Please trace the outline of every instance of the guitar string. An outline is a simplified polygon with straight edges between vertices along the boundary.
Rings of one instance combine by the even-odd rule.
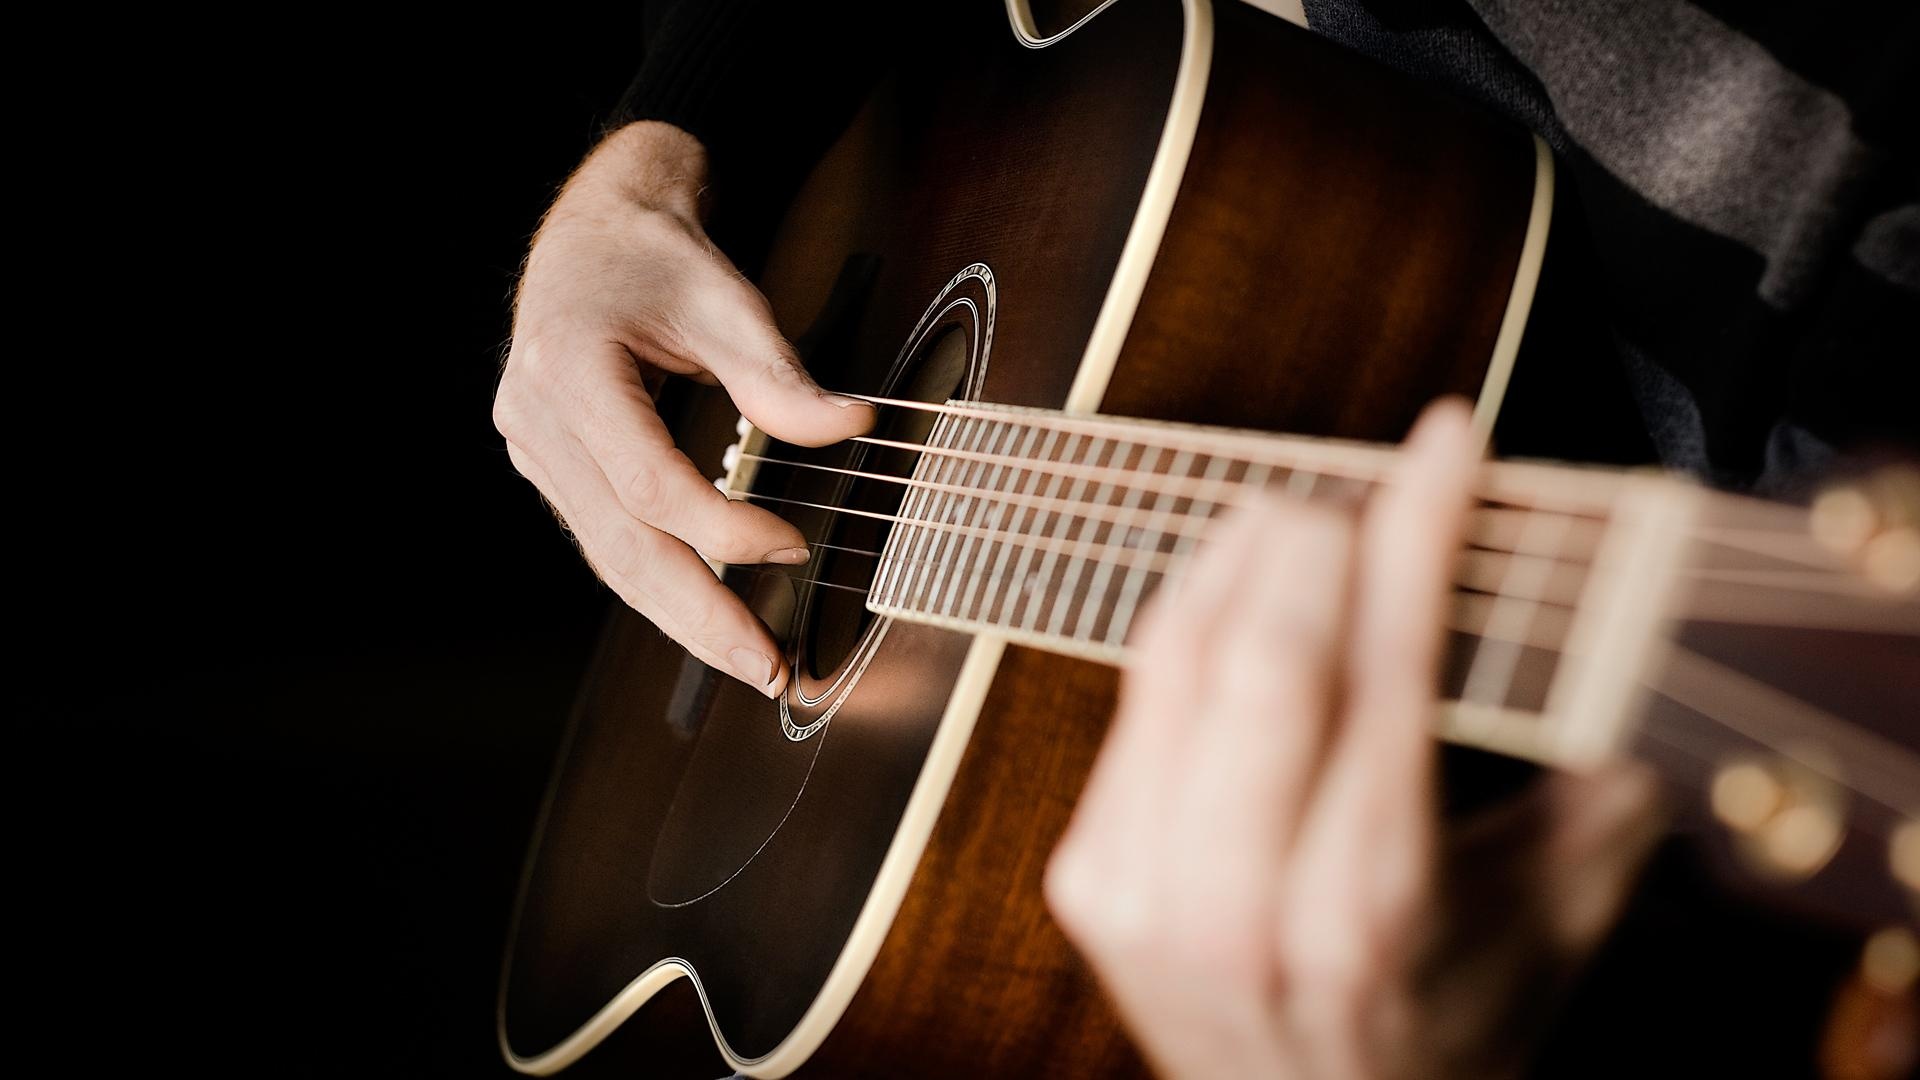
[[[1920,816],[1920,757],[1897,743],[1862,726],[1850,723],[1749,675],[1682,646],[1674,646],[1650,687],[1688,709],[1709,715],[1751,739],[1781,750],[1783,754],[1897,811]],[[1795,737],[1811,727],[1829,732],[1823,748],[1851,760],[1847,777],[1835,776],[1817,757],[1794,745]],[[1884,787],[1871,792],[1862,784],[1875,779]]]
[[[1810,577],[1806,572],[1779,571],[1765,577],[1756,572],[1682,568],[1682,574],[1698,578],[1719,591],[1698,616],[1716,621],[1741,621],[1744,612],[1758,621],[1818,629],[1856,629],[1872,632],[1920,633],[1920,610],[1913,613],[1913,626],[1908,628],[1905,606],[1887,610],[1885,604],[1900,599],[1875,589],[1848,571],[1831,571],[1831,578]],[[854,515],[949,535],[970,536],[1048,551],[1079,550],[1083,540],[892,515],[755,492],[732,492],[729,499],[754,500]],[[1577,598],[1578,584],[1564,580],[1566,572],[1583,570],[1587,564],[1571,559],[1468,547],[1463,564],[1467,578],[1454,583],[1498,595],[1508,595],[1485,581],[1489,576],[1503,576],[1512,564],[1549,562],[1560,577],[1547,580],[1549,594],[1526,598],[1568,606]],[[1152,549],[1100,541],[1087,545],[1092,556],[1117,567],[1163,573],[1181,558],[1157,548],[1168,538],[1177,540],[1205,534],[1184,528],[1142,530],[1161,534]],[[1798,596],[1827,594],[1878,603],[1863,612],[1804,609],[1821,617],[1796,621],[1789,611],[1724,603],[1725,598],[1778,598],[1782,592]],[[958,494],[975,503],[1020,502],[1033,498],[1009,493],[754,456],[758,460],[868,478],[873,480]],[[1041,496],[1042,505],[1058,504],[1108,510],[1122,509],[1108,504],[1080,503]],[[1162,515],[1204,527],[1211,519],[1169,510]],[[1056,511],[1060,516],[1112,523],[1112,518],[1097,514]],[[929,561],[895,555],[888,561],[911,567]]]
[[[1775,726],[1796,729],[1785,737],[1757,730],[1754,724],[1716,708],[1717,689],[1738,690],[1754,681],[1735,672],[1697,671],[1692,674],[1703,686],[1681,698],[1658,677],[1644,687],[1681,705],[1686,719],[1707,721],[1704,733],[1717,732],[1731,737],[1739,745],[1755,744],[1799,761],[1806,758],[1797,748],[1810,732],[1828,735],[1827,748],[1844,759],[1847,767],[1838,772],[1822,770],[1832,781],[1898,815],[1912,815],[1911,798],[1903,801],[1899,793],[1920,790],[1920,761],[1902,748],[1780,691],[1772,704]],[[1682,734],[1663,727],[1647,723],[1644,717],[1632,729],[1638,734],[1657,741],[1710,767],[1734,760],[1727,754],[1706,754],[1683,743]],[[735,573],[770,576],[866,595],[865,589],[804,577],[769,566],[729,567]],[[1462,619],[1456,606],[1447,628],[1486,641],[1506,640],[1482,635],[1487,623]],[[1536,641],[1524,642],[1558,659],[1563,653],[1557,646]],[[1469,691],[1449,700],[1465,703],[1492,704],[1491,700],[1476,700]],[[1868,819],[1863,822],[1876,837],[1885,833],[1879,822]],[[1873,752],[1861,753],[1850,744],[1861,741],[1864,733]],[[1471,732],[1465,732],[1462,741],[1472,742]]]
[[[1736,547],[1744,546],[1761,537],[1767,537],[1768,543],[1761,551],[1781,558],[1805,552],[1813,546],[1805,534],[1733,529],[1723,527],[1715,530],[1718,535],[1701,539]],[[1725,583],[1767,587],[1823,585],[1842,575],[1822,568],[1817,578],[1806,573],[1738,571],[1702,571],[1702,576],[1718,579]],[[959,452],[931,445],[891,443],[866,439],[880,445],[891,445],[918,453],[971,458],[982,463],[1012,465],[1017,470],[1030,470],[1043,463],[1049,467],[1040,471],[1064,471],[1063,464],[1079,471],[1091,468],[1078,463],[1042,462],[1030,459],[972,452]],[[1738,738],[1744,738],[1776,750],[1783,749],[1776,739],[1746,731],[1699,700],[1686,706],[1689,716],[1698,716],[1713,722],[1713,730]],[[1798,699],[1783,695],[1787,699],[1781,703],[1788,718],[1797,721],[1802,729],[1831,729],[1851,733],[1854,726],[1825,715]],[[871,398],[878,404],[889,404],[965,415],[976,414],[983,419],[1017,423],[1023,422],[1003,414],[986,410],[966,410]],[[1671,734],[1643,724],[1637,729],[1644,735],[1712,766],[1717,760],[1677,744]],[[863,514],[869,516],[931,528],[994,537],[995,530],[947,527],[938,522],[924,521],[914,522],[886,515]],[[949,493],[987,502],[1019,502],[1024,500],[1004,498],[1007,493],[963,488]],[[816,541],[817,546],[874,558],[884,558],[884,553],[848,548]],[[1884,798],[1861,790],[1863,795],[1898,813],[1912,811]],[[798,579],[864,595],[866,590],[815,579]],[[784,461],[754,455],[764,462],[809,467],[809,463]],[[831,512],[849,512],[842,508],[785,500]],[[901,478],[867,473],[873,479],[898,482]],[[741,568],[748,573],[776,572],[772,568]],[[1120,424],[1098,425],[1102,431],[1128,427]],[[1830,556],[1822,550],[1816,554],[1821,562],[1830,562]],[[1073,508],[1078,512],[1101,504],[1082,504]],[[1197,494],[1181,492],[1175,497],[1199,498]],[[1087,518],[1095,515],[1073,512],[1074,517]],[[1859,790],[1854,784],[1842,780],[1843,786]],[[1122,548],[1121,550],[1138,554],[1138,549]],[[1848,592],[1857,594],[1859,590],[1848,587]],[[1107,471],[1112,467],[1090,467]],[[1373,476],[1359,476],[1363,480],[1371,480]],[[797,575],[781,574],[791,579]],[[1234,490],[1245,490],[1237,485]]]
[[[953,417],[975,418],[1044,430],[1099,434],[1123,443],[1147,447],[1187,449],[1248,463],[1319,472],[1365,483],[1381,483],[1398,461],[1399,447],[1347,439],[1216,428],[1181,423],[1091,415],[1074,415],[1025,406],[933,403],[849,393],[874,404]],[[1530,461],[1491,460],[1482,476],[1494,500],[1536,505],[1563,499],[1571,490],[1584,492],[1590,512],[1605,513],[1627,473],[1602,467]],[[1787,561],[1813,560],[1817,565],[1829,565],[1833,557],[1805,531],[1799,509],[1777,507],[1782,524],[1761,529],[1722,523],[1698,525],[1699,538],[1732,546],[1752,545],[1754,551]],[[914,444],[881,444],[939,454],[954,452],[951,448]],[[1501,493],[1510,487],[1525,498],[1509,500]],[[1315,463],[1335,462],[1340,468],[1318,468]],[[1702,488],[1701,496],[1712,499],[1719,494]]]
[[[1347,440],[1216,429],[1162,422],[1095,416],[1073,416],[1030,407],[940,404],[849,393],[877,405],[1054,430],[1101,435],[1134,445],[1193,449],[1253,464],[1265,464],[1368,484],[1382,482],[1397,459],[1398,450],[1391,446]],[[1495,460],[1489,462],[1480,479],[1491,501],[1538,506],[1572,501],[1589,513],[1604,514],[1626,474],[1577,465]],[[1830,568],[1834,558],[1800,527],[1800,511],[1780,507],[1783,524],[1767,529],[1718,524],[1699,526],[1699,537],[1712,543],[1743,547],[1782,560],[1808,562],[1819,568]],[[946,447],[857,436],[852,441],[938,456],[1000,458]],[[1067,462],[1042,462],[1073,475],[1106,467]],[[1334,462],[1341,468],[1317,469],[1311,462]],[[1573,492],[1585,492],[1585,500],[1568,499]],[[1292,454],[1291,461],[1273,454]]]
[[[1059,553],[1080,550],[1081,540],[1071,537],[1056,537],[937,521],[917,520],[900,516],[753,492],[728,494],[735,501],[768,502],[851,515],[910,527],[948,536],[974,536],[1026,548]],[[1151,551],[1114,544],[1096,542],[1088,545],[1089,557],[1108,562],[1117,567],[1164,574],[1174,566],[1185,562],[1185,558],[1170,551]],[[1453,584],[1479,591],[1487,591],[1476,581],[1454,580]],[[900,559],[900,565],[938,563],[940,559]],[[1570,606],[1571,600],[1536,598],[1562,606]],[[1509,557],[1493,552],[1477,553],[1495,559]]]
[[[1546,627],[1527,627],[1517,635],[1489,631],[1491,605],[1499,598],[1457,588],[1452,595],[1453,602],[1448,629],[1478,639],[1510,642],[1559,656],[1567,622],[1567,613],[1563,608],[1558,619],[1545,619]],[[808,576],[774,565],[726,564],[728,574],[779,578],[798,584],[817,585],[867,597],[871,589]],[[970,619],[982,627],[982,632],[991,632],[1001,624],[989,619]]]
[[[1786,740],[1758,733],[1738,719],[1721,714],[1712,704],[1719,696],[1709,692],[1682,703],[1689,715],[1704,719],[1727,734],[1790,755],[1794,749]],[[1785,699],[1774,704],[1783,721],[1805,731],[1838,732],[1837,744],[1858,740],[1854,727],[1788,695],[1777,695]],[[772,567],[737,567],[737,571],[749,574],[770,574],[866,596],[866,590],[833,582],[807,578]],[[1456,604],[1448,628],[1486,640],[1502,640],[1505,636],[1486,636],[1488,620],[1463,618]],[[1904,810],[1895,797],[1867,789],[1843,776],[1836,781],[1898,814]],[[1878,744],[1869,765],[1893,763],[1895,769],[1906,755],[1896,747]],[[1552,635],[1543,640],[1530,633],[1526,642],[1557,658],[1560,651]],[[1666,743],[1674,742],[1670,734],[1643,723],[1635,729],[1647,736]],[[1708,681],[1734,691],[1744,680],[1725,679],[1714,673]],[[842,548],[852,554],[874,557],[882,553],[823,543],[819,546]],[[1888,782],[1899,791],[1908,778],[1896,775]],[[1854,766],[1863,760],[1860,754],[1842,751]],[[1475,699],[1471,693],[1462,694],[1460,700],[1471,702]]]
[[[1399,457],[1397,448],[1382,444],[1329,438],[1291,436],[1092,415],[1074,415],[1016,406],[928,403],[853,393],[848,395],[874,404],[947,416],[1046,428],[1127,443],[1182,449],[1297,470],[1302,469],[1364,482],[1378,482],[1391,474]],[[1493,460],[1481,480],[1498,494],[1513,487],[1533,498],[1564,501],[1579,493],[1584,497],[1582,505],[1605,504],[1621,483],[1621,475],[1603,470]],[[898,444],[857,435],[853,440],[920,450],[921,444]]]
[[[1463,618],[1457,605],[1451,613],[1449,628],[1488,641],[1510,641],[1516,637],[1557,657],[1560,651],[1552,634],[1544,640],[1529,631],[1521,634],[1487,634],[1492,618]],[[1790,697],[1779,705],[1801,730],[1839,732],[1838,741],[1847,741],[1853,733],[1853,726],[1829,716],[1807,704]],[[1789,752],[1793,749],[1782,740],[1757,734],[1739,720],[1722,715],[1710,703],[1714,695],[1685,703],[1690,712],[1709,720],[1735,734],[1773,749]],[[801,577],[772,568],[742,568],[745,573],[777,573],[787,578],[865,595],[865,590],[836,583]],[[1881,792],[1873,792],[1841,779],[1842,783],[1895,812],[1903,810],[1896,799]],[[1898,749],[1878,746],[1872,762],[1897,769],[1904,756]],[[848,548],[849,553],[878,558],[882,553]],[[1736,690],[1739,685],[1736,680],[1714,678],[1715,682]],[[1459,698],[1470,703],[1477,699],[1470,689]],[[1642,730],[1659,739],[1660,732],[1643,725]],[[1891,782],[1897,790],[1906,777],[1895,777]],[[1850,759],[1860,761],[1860,754],[1847,754]],[[1510,688],[1503,686],[1500,693],[1503,699]]]
[[[1092,519],[1111,524],[1139,516],[1122,504],[1104,503],[953,484],[743,452],[742,460],[865,479],[996,503],[1035,508],[1076,518]],[[1154,511],[1154,516],[1180,522],[1174,529],[1152,528],[1139,531],[1180,538],[1200,535],[1210,524],[1213,516],[1168,508]],[[1599,523],[1584,519],[1573,519],[1590,527],[1586,533],[1555,549],[1574,558],[1577,552],[1590,551],[1597,538]],[[1245,507],[1249,500],[1217,499],[1208,501],[1180,493],[1174,497],[1221,506]],[[1223,483],[1221,489],[1242,492],[1250,490],[1248,486]],[[1535,556],[1518,548],[1500,548],[1482,544],[1491,549]],[[1128,485],[1127,490],[1154,491],[1142,485]],[[1043,475],[1049,474],[1047,469],[1021,469]],[[1491,513],[1504,514],[1509,511],[1494,509]],[[1184,527],[1191,523],[1198,523],[1191,529]]]
[[[866,479],[980,499],[986,502],[1040,508],[1054,512],[1113,524],[1136,517],[1123,505],[1087,502],[994,489],[976,488],[743,452],[742,460]],[[1799,591],[1820,591],[1876,599],[1887,595],[1855,573],[1839,570],[1764,570],[1699,567],[1681,571],[1699,579]],[[1583,565],[1579,556],[1591,553],[1603,526],[1585,518],[1563,517],[1561,527],[1587,526],[1586,532],[1545,546],[1547,550],[1565,553],[1568,565]],[[1211,523],[1212,517],[1170,509],[1154,512],[1157,518],[1177,519],[1183,525],[1197,521],[1200,528],[1145,528],[1140,531],[1181,538],[1197,535]],[[1513,554],[1540,556],[1540,550],[1525,551],[1524,534],[1516,530],[1518,543],[1510,548],[1478,540],[1471,546]],[[1481,507],[1472,512],[1477,515],[1518,513],[1528,517],[1536,512]],[[1217,505],[1245,506],[1245,500],[1224,500]],[[1016,470],[1044,474],[1047,470]],[[1235,490],[1251,490],[1252,486],[1242,485]]]

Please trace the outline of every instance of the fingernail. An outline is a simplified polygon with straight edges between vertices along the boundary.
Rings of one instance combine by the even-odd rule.
[[[821,394],[823,400],[840,408],[861,407],[872,407],[871,403],[861,399],[844,395],[828,393]]]
[[[772,683],[774,668],[771,659],[760,652],[744,647],[736,647],[729,652],[729,660],[734,672],[751,684],[764,690]]]
[[[775,550],[765,556],[764,561],[785,564],[799,564],[808,561],[810,554],[808,549],[804,547],[796,547]]]

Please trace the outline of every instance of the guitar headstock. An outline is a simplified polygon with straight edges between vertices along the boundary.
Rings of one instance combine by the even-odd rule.
[[[1648,699],[1634,748],[1699,795],[1682,819],[1707,835],[1729,868],[1779,899],[1864,928],[1920,923],[1920,471],[1902,463],[1838,480],[1804,508],[1708,493],[1697,508],[1690,539],[1675,571],[1667,639],[1643,675]]]

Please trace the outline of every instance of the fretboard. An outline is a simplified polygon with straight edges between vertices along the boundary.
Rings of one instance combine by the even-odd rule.
[[[870,609],[887,616],[999,636],[1017,643],[1118,665],[1127,659],[1130,632],[1153,592],[1204,544],[1208,520],[1261,488],[1304,499],[1359,500],[1388,474],[1392,447],[951,402],[939,417],[906,491],[867,600]],[[1676,597],[1712,606],[1714,589],[1674,587],[1696,551],[1687,544],[1704,517],[1739,518],[1728,527],[1742,535],[1775,536],[1786,508],[1720,497],[1661,475],[1532,463],[1494,462],[1485,467],[1455,579],[1442,737],[1544,762],[1583,763],[1614,753],[1623,738],[1635,691],[1665,645],[1663,625],[1679,614]],[[1779,606],[1805,612],[1806,599],[1789,595]],[[1756,609],[1749,590],[1738,597],[1744,613]],[[1911,605],[1894,618],[1911,621]]]

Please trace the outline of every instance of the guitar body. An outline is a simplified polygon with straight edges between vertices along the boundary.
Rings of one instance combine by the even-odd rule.
[[[965,4],[898,65],[801,190],[760,283],[823,386],[873,394],[978,400],[1366,439],[1398,439],[1425,401],[1448,391],[1479,398],[1490,422],[1523,319],[1544,231],[1542,161],[1531,138],[1238,3],[1125,0],[1080,23],[1039,11],[1024,38],[994,4]],[[579,702],[527,868],[501,992],[500,1035],[507,1058],[520,1070],[714,1078],[736,1068],[755,1076],[1130,1075],[1145,1071],[1094,982],[1043,908],[1040,877],[1097,752],[1117,691],[1113,669],[923,625],[885,622],[863,611],[860,555],[885,541],[885,523],[800,506],[790,515],[808,536],[834,542],[805,571],[844,590],[731,571],[726,575],[786,642],[797,677],[784,705],[703,669],[631,610],[613,615]],[[740,467],[732,486],[823,506],[896,510],[900,492],[815,472]],[[737,419],[721,394],[697,390],[679,400],[678,433],[698,464],[717,465]],[[780,456],[867,470],[912,466],[843,445]]]

